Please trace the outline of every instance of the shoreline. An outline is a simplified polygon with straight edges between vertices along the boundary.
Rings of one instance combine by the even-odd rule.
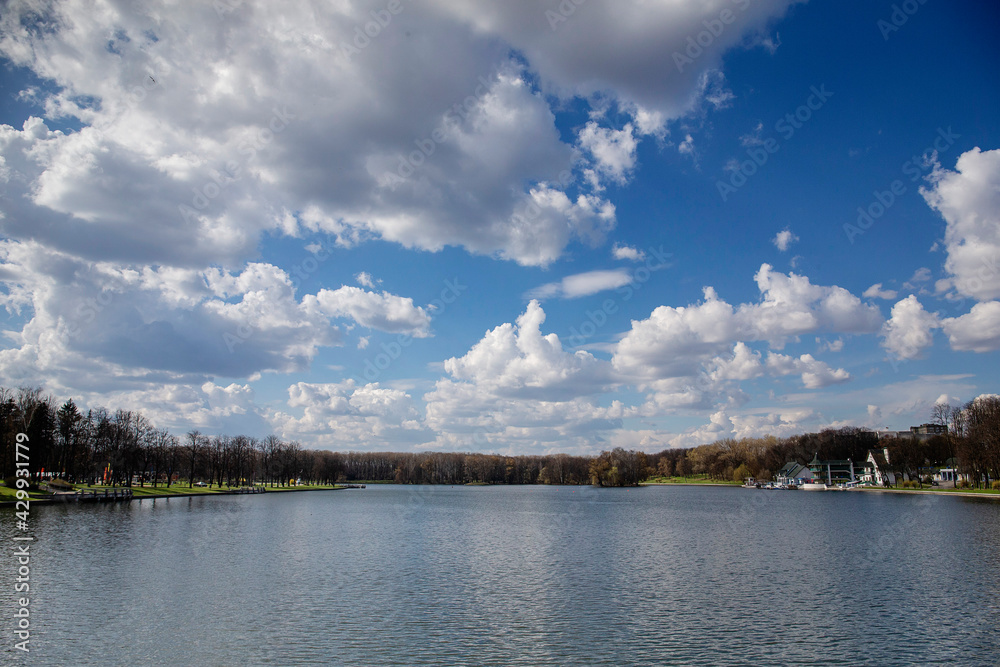
[[[259,495],[263,493],[281,493],[323,491],[339,491],[357,487],[349,484],[318,488],[275,488],[256,493],[249,493],[237,490],[199,491],[175,493],[144,493],[132,496],[129,501],[155,500],[160,499],[240,495]],[[1000,493],[986,493],[970,491],[937,490],[927,489],[905,489],[862,487],[853,490],[876,493],[934,495],[946,497],[985,498],[1000,501]],[[635,488],[647,486],[721,487],[744,488],[741,484],[720,482],[640,482]],[[64,497],[54,496],[42,498],[30,498],[29,502],[34,505],[78,504],[78,500],[67,493]],[[0,508],[16,506],[18,500],[0,501]],[[96,502],[123,502],[123,499],[102,501]],[[83,502],[94,502],[87,500]]]
[[[860,487],[853,490],[859,491],[879,493],[910,494],[933,495],[945,497],[987,498],[1000,501],[1000,493],[923,489],[900,489],[890,488]],[[642,482],[638,486],[709,486],[743,488],[742,485],[734,483],[704,482]]]
[[[955,496],[962,497],[985,498],[1000,500],[1000,493],[988,493],[969,491],[936,490],[922,489],[905,489],[883,488],[861,488],[856,490],[868,492],[908,494],[935,495],[946,497]]]
[[[742,488],[742,484],[737,483],[715,482],[640,482],[638,486],[692,486],[699,487],[703,486],[726,487]]]
[[[263,492],[251,493],[235,490],[200,491],[177,493],[144,493],[140,495],[133,495],[128,502],[135,501],[177,498],[204,497],[239,495],[262,495],[266,493],[278,493],[345,490],[353,487],[336,485],[331,487],[315,488],[280,488],[268,489]],[[82,500],[66,494],[62,496],[53,496],[42,498],[28,498],[29,505],[45,505],[76,504]],[[0,501],[0,508],[7,507],[14,507],[19,502],[25,501],[9,500],[11,501]],[[114,500],[110,498],[106,501],[102,499],[96,502],[124,502],[123,499]],[[91,500],[84,500],[85,503],[95,502]],[[119,490],[130,487],[118,487]]]

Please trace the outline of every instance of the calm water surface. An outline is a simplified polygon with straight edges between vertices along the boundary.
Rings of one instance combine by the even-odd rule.
[[[287,665],[296,664],[391,665],[930,664],[997,665],[1000,657],[1000,502],[872,493],[765,492],[734,488],[664,487],[609,489],[551,487],[422,487],[385,485],[345,491],[140,501],[128,505],[32,507],[38,542],[32,548],[32,651],[26,658],[11,651],[13,558],[0,561],[3,641],[0,663],[52,665]],[[0,512],[5,554],[15,527],[11,509]]]

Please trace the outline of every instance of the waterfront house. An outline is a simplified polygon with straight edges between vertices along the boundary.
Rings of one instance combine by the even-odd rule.
[[[896,481],[894,472],[889,468],[889,456],[888,447],[881,450],[869,450],[866,462],[867,468],[861,480],[882,486],[895,485]]]
[[[812,482],[814,478],[812,472],[807,466],[794,462],[788,462],[777,473],[775,479],[777,484],[782,485],[800,485],[808,482]]]
[[[854,483],[858,481],[857,473],[861,473],[861,467],[856,468],[854,463],[850,459],[844,460],[819,460],[817,452],[812,460],[807,466],[817,481],[831,485],[839,483]]]

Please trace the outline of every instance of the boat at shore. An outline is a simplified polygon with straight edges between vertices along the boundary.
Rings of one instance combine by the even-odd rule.
[[[784,483],[776,481],[766,481],[758,480],[752,477],[744,478],[743,488],[770,490],[795,490],[818,491],[839,491],[856,490],[865,486],[855,481],[833,484],[828,484],[823,482],[798,480],[794,483]]]
[[[751,477],[745,479],[742,488],[748,488],[770,490],[796,490],[802,487],[797,484],[786,484],[774,482],[762,482]]]
[[[824,491],[828,489],[827,484],[820,482],[806,482],[799,485],[800,490],[813,491]]]
[[[809,482],[798,485],[798,489],[812,491],[846,491],[857,490],[864,487],[856,482],[852,482],[837,484],[828,484],[820,482]]]

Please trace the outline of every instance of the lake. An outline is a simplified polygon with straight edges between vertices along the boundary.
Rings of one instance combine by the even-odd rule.
[[[751,490],[729,487],[451,487],[372,485],[363,490],[147,500],[123,504],[32,507],[31,520],[37,537],[31,563],[31,654],[13,655],[13,560],[5,555],[2,567],[3,645],[0,662],[46,665],[292,665],[451,665],[1000,664],[1000,501],[862,492],[823,493]],[[13,545],[14,511],[0,510],[0,536]]]

